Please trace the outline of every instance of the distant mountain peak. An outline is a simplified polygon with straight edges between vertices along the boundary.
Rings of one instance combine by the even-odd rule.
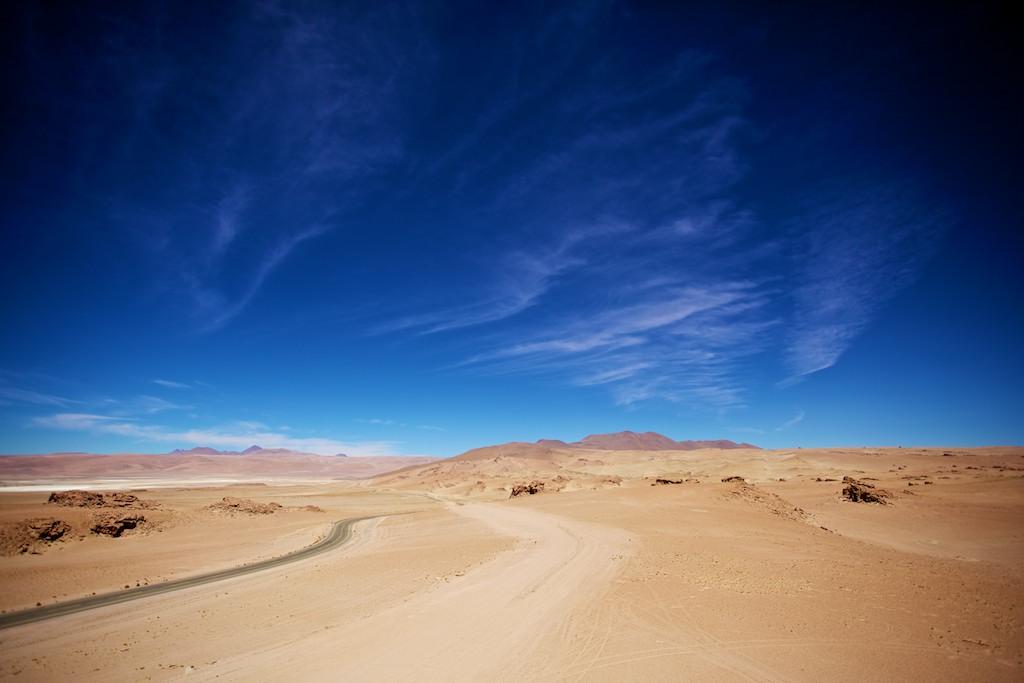
[[[588,435],[580,441],[573,444],[574,446],[604,450],[673,450],[678,448],[675,441],[655,432],[647,432],[639,433],[628,430],[614,433]]]
[[[658,433],[649,431],[640,433],[628,430],[614,433],[589,435],[583,439],[570,445],[574,447],[601,450],[694,450],[702,448],[728,449],[743,448],[760,448],[751,444],[745,443],[737,443],[730,440],[691,440],[677,441]]]
[[[559,450],[574,449],[617,451],[681,451],[703,449],[760,449],[760,447],[749,443],[737,443],[730,440],[691,440],[677,441],[655,432],[636,432],[628,430],[619,432],[589,435],[582,440],[570,443],[555,439],[540,439],[533,443],[523,442],[511,442],[472,449],[454,457],[455,460],[480,460],[507,457],[538,458],[548,458]]]
[[[252,445],[241,452],[244,454],[249,454],[259,452],[265,450],[261,446],[257,445]]]
[[[211,447],[195,447],[187,449],[174,449],[170,454],[183,454],[206,455],[219,455],[223,452]]]

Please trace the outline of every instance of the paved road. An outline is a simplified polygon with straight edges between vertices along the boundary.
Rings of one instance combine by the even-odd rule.
[[[119,592],[82,598],[0,615],[0,629],[26,624],[92,609],[183,589],[257,572],[305,559],[341,546],[351,538],[353,524],[374,517],[362,517],[335,522],[330,534],[319,542],[282,556],[254,563],[184,578],[124,590]]]

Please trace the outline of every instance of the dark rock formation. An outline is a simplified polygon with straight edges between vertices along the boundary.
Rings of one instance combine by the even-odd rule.
[[[842,490],[842,494],[843,498],[852,502],[863,503],[888,504],[888,498],[892,497],[888,492],[881,489],[877,489],[874,485],[854,479],[848,476],[844,476],[843,480],[844,486]]]
[[[22,553],[39,553],[52,543],[62,539],[70,534],[71,528],[67,522],[53,518],[32,518],[0,527],[0,555],[10,555]]]
[[[211,510],[233,513],[258,514],[273,514],[284,507],[277,502],[262,503],[249,499],[244,499],[230,496],[222,498],[222,500],[209,506]]]
[[[139,515],[126,515],[122,516],[114,515],[104,515],[96,519],[90,530],[96,534],[114,537],[121,537],[126,530],[134,529],[146,522],[145,516]]]
[[[533,495],[544,491],[545,487],[545,483],[539,480],[535,480],[527,484],[517,484],[513,486],[510,494],[510,498],[517,497],[523,495]]]
[[[67,491],[50,493],[47,503],[68,507],[151,507],[151,504],[144,502],[134,495],[123,492],[114,492],[106,494],[81,490],[71,490]]]

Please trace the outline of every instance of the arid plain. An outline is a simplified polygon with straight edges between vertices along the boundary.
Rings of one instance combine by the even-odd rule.
[[[1020,680],[1024,674],[1024,448],[859,448],[762,450],[715,442],[674,444],[654,435],[626,433],[576,442],[516,443],[478,449],[451,459],[361,463],[277,454],[202,457],[136,456],[120,461],[57,455],[48,474],[26,458],[1,459],[0,538],[1,618],[83,597],[117,593],[279,557],[326,539],[336,521],[358,518],[346,543],[296,561],[156,595],[0,629],[0,677],[22,680],[574,680]],[[52,496],[70,487],[91,492]]]

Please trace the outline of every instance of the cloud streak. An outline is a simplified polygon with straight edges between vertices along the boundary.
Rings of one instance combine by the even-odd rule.
[[[801,410],[792,418],[781,424],[774,429],[777,432],[785,431],[794,427],[803,421],[806,415],[805,411]]]
[[[852,188],[828,188],[817,191],[796,224],[798,246],[795,251],[797,284],[793,292],[795,316],[786,351],[786,361],[792,373],[789,382],[833,366],[878,313],[894,296],[913,282],[943,233],[948,219],[927,206],[916,189],[903,182],[863,183]]]
[[[124,437],[143,443],[167,443],[179,446],[207,446],[231,449],[242,449],[254,444],[267,448],[279,448],[328,455],[342,453],[358,456],[377,456],[395,454],[399,445],[393,441],[363,441],[351,442],[319,437],[300,437],[273,431],[258,423],[240,422],[212,428],[176,430],[130,418],[88,413],[59,413],[37,417],[32,420],[33,427]]]
[[[205,333],[216,331],[225,325],[245,309],[260,290],[267,279],[298,245],[322,234],[328,229],[324,226],[314,226],[305,230],[284,236],[276,246],[265,253],[251,276],[249,283],[242,293],[233,300],[229,300],[217,290],[206,287],[197,278],[189,276],[195,300],[202,310],[202,317],[205,321],[198,330]]]
[[[160,21],[108,28],[104,44],[146,44],[132,53],[132,68],[110,75],[124,113],[115,119],[136,122],[127,130],[108,131],[118,148],[105,172],[126,189],[110,198],[109,214],[133,232],[155,257],[160,280],[159,293],[183,303],[194,331],[205,334],[220,331],[247,309],[301,244],[321,237],[343,225],[349,212],[372,196],[376,179],[403,158],[404,89],[431,63],[413,7],[301,7],[263,1],[229,9],[222,30],[195,37],[207,59],[198,59],[185,47],[160,39]],[[182,121],[166,114],[199,101]]]
[[[459,172],[459,192],[490,198],[478,210],[500,222],[515,217],[505,241],[516,235],[532,246],[498,248],[486,278],[495,283],[476,288],[487,293],[472,304],[399,316],[374,328],[377,333],[465,331],[460,342],[479,349],[450,367],[489,374],[546,374],[579,386],[603,387],[625,406],[654,398],[723,407],[742,404],[742,365],[775,341],[767,338],[776,323],[767,311],[767,278],[757,269],[772,249],[742,243],[759,224],[753,212],[729,196],[748,168],[736,145],[747,124],[742,111],[745,94],[742,85],[709,71],[709,56],[688,51],[644,81],[606,79],[595,89],[585,77],[546,107],[528,91],[516,96],[542,107],[523,125],[506,115],[517,108],[516,99],[494,102],[486,122],[502,122],[500,142],[487,126],[470,129],[472,144],[486,147]],[[540,153],[531,156],[516,144],[529,137],[541,139]],[[554,248],[538,249],[537,233],[543,233]],[[616,72],[612,54],[602,76]]]
[[[418,334],[435,334],[500,321],[523,312],[539,303],[544,294],[555,284],[560,276],[584,265],[586,260],[573,253],[581,238],[579,234],[570,234],[555,248],[545,251],[514,251],[501,257],[494,280],[487,289],[487,295],[479,301],[443,310],[402,317],[379,325],[374,330],[375,335],[413,329]]]
[[[387,426],[405,428],[413,428],[427,431],[446,432],[445,428],[433,425],[421,424],[411,424],[393,419],[373,418],[355,418],[354,422],[376,426]]]
[[[744,139],[757,135],[745,111],[748,94],[744,84],[717,71],[713,55],[687,51],[646,80],[615,80],[617,54],[606,53],[597,90],[583,76],[548,100],[526,87],[514,97],[503,97],[486,109],[491,112],[442,163],[451,163],[474,145],[484,149],[459,170],[459,195],[484,197],[477,214],[509,227],[489,254],[493,261],[474,284],[459,283],[460,290],[484,292],[466,305],[415,311],[374,326],[375,333],[420,335],[459,330],[458,347],[472,350],[445,368],[484,373],[549,375],[574,385],[606,389],[622,406],[661,399],[719,410],[743,406],[751,386],[782,386],[834,365],[892,297],[915,280],[943,229],[945,218],[927,207],[919,188],[885,178],[846,179],[842,185],[808,187],[792,213],[768,225],[743,185],[758,171],[744,153]],[[523,124],[510,115],[527,100],[534,109]],[[547,252],[536,244],[558,244]]]
[[[153,380],[153,383],[166,388],[177,389],[185,389],[189,390],[193,388],[191,385],[185,383],[158,378]]]
[[[65,407],[80,404],[82,402],[61,396],[10,386],[0,385],[0,399],[14,403],[20,403],[44,406],[52,406]]]

